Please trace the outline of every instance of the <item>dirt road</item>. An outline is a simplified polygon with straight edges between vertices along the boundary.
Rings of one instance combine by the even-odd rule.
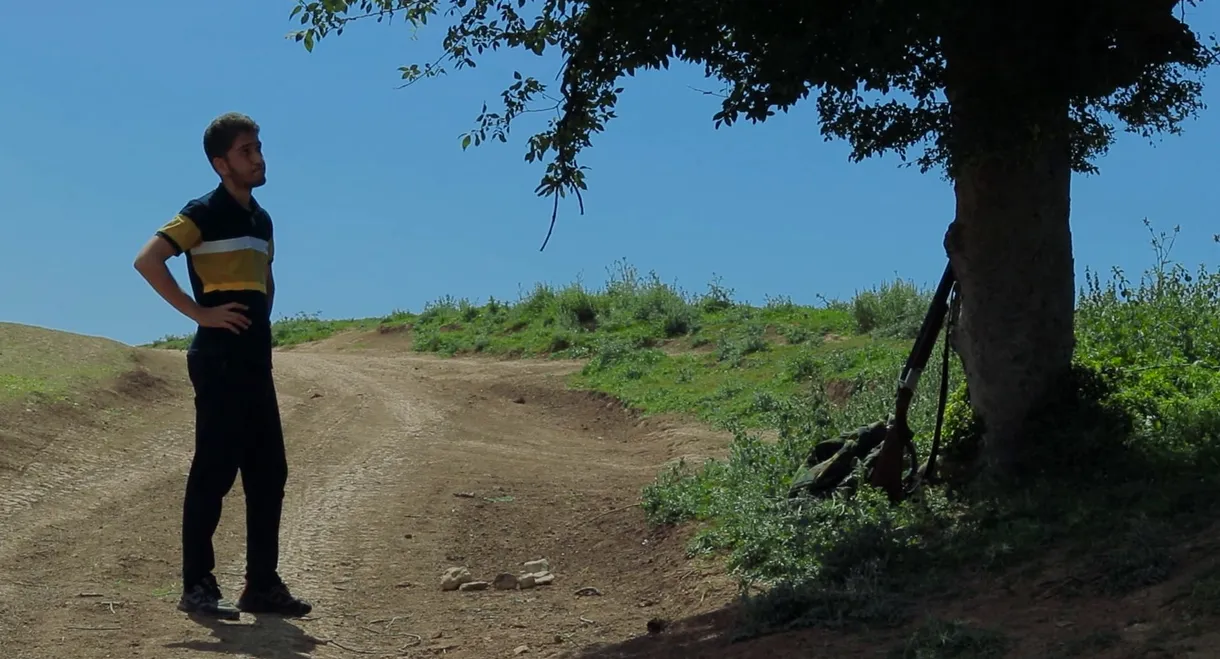
[[[281,539],[281,574],[298,593],[316,603],[313,615],[300,621],[244,616],[241,623],[203,624],[177,612],[181,497],[191,450],[193,410],[180,354],[141,352],[142,371],[83,403],[51,410],[14,409],[0,416],[0,438],[6,450],[0,472],[0,657],[72,659],[99,657],[191,658],[224,655],[265,659],[320,657],[423,657],[580,656],[645,633],[653,617],[675,618],[712,610],[732,594],[724,579],[706,578],[682,557],[682,539],[649,529],[632,501],[667,459],[717,450],[725,438],[679,424],[641,422],[612,402],[564,389],[562,379],[572,364],[427,358],[396,350],[321,346],[278,354],[276,370],[289,454],[290,472]],[[450,566],[467,566],[477,578],[491,580],[498,572],[520,572],[523,561],[546,557],[557,579],[553,585],[522,591],[441,592],[440,575]],[[231,598],[239,591],[244,558],[244,506],[239,479],[228,499],[216,540],[220,583]],[[588,586],[601,595],[575,595]]]

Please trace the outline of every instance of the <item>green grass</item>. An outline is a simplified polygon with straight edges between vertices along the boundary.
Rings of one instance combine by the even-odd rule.
[[[767,428],[773,415],[784,409],[794,398],[806,396],[818,385],[831,380],[847,391],[868,386],[879,374],[904,357],[907,346],[892,342],[869,342],[858,337],[825,341],[823,319],[814,314],[778,319],[745,307],[725,316],[736,316],[736,323],[721,317],[704,332],[712,338],[709,351],[684,351],[674,355],[656,348],[633,348],[630,344],[611,341],[594,345],[594,355],[573,382],[575,386],[612,393],[626,403],[647,413],[687,413],[720,427]],[[779,328],[807,329],[817,340],[807,339],[795,345],[782,338],[767,337],[765,333]]]
[[[0,403],[37,398],[48,400],[66,400],[75,392],[106,379],[120,375],[133,367],[133,353],[127,346],[106,339],[68,334],[35,327],[0,322]]]
[[[1077,348],[1073,375],[1038,407],[1043,411],[1030,427],[1029,442],[1042,467],[1014,490],[987,481],[932,488],[896,507],[867,487],[851,498],[787,499],[788,481],[816,443],[883,418],[893,410],[894,384],[928,302],[929,291],[910,282],[888,282],[851,298],[808,307],[775,298],[758,307],[739,302],[718,281],[694,295],[620,262],[604,287],[538,285],[513,302],[492,299],[482,304],[445,297],[414,314],[400,313],[380,319],[329,321],[302,317],[276,322],[276,344],[291,345],[351,329],[409,327],[415,351],[446,355],[475,354],[584,360],[571,385],[612,394],[645,413],[684,413],[733,432],[734,439],[723,458],[695,464],[680,461],[665,468],[642,493],[645,512],[655,524],[694,523],[697,527],[689,552],[722,557],[744,586],[763,585],[764,594],[743,597],[749,634],[804,625],[879,626],[907,623],[928,595],[969,595],[955,584],[963,571],[999,576],[1037,569],[1051,546],[1075,562],[1079,591],[1116,598],[1172,577],[1180,567],[1175,547],[1220,512],[1215,495],[1220,483],[1220,271],[1187,269],[1168,258],[1169,235],[1153,235],[1155,262],[1136,282],[1115,270],[1108,279],[1089,273],[1080,292],[1077,313]],[[953,359],[944,466],[969,457],[978,438],[959,361]],[[940,369],[928,368],[910,415],[921,455],[927,455]],[[1194,599],[1214,601],[1214,583],[1203,581]],[[925,648],[910,656],[987,656],[979,654],[935,654]]]
[[[887,655],[887,659],[997,659],[1004,656],[1011,647],[1010,640],[998,631],[976,628],[960,622],[930,619],[912,633],[906,641],[894,647]]]

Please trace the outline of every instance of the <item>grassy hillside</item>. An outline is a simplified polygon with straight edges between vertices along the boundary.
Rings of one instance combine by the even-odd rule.
[[[692,295],[619,262],[602,290],[593,290],[578,283],[559,288],[540,284],[514,303],[491,299],[481,305],[447,296],[425,306],[421,313],[397,312],[381,318],[327,320],[301,315],[277,321],[273,328],[274,341],[280,348],[322,339],[344,331],[403,329],[411,331],[413,350],[444,355],[479,354],[513,357],[583,359],[589,363],[574,385],[606,391],[647,412],[686,412],[720,425],[755,427],[766,425],[764,415],[782,401],[805,394],[815,382],[827,381],[834,396],[845,400],[856,389],[870,387],[877,379],[892,380],[924,315],[931,294],[906,281],[887,283],[859,294],[850,302],[833,301],[817,308],[796,305],[785,299],[770,299],[761,308],[734,302],[731,291],[714,281],[704,293]],[[152,343],[153,347],[184,349],[190,337],[171,336]]]
[[[132,350],[127,346],[105,339],[71,334],[29,326],[6,323],[0,323],[0,404],[35,397],[57,400],[99,381],[122,374],[133,366]]]
[[[927,595],[965,595],[962,573],[1016,579],[1038,575],[1054,553],[1080,593],[1117,598],[1171,578],[1181,566],[1181,544],[1215,520],[1220,479],[1220,272],[1188,269],[1167,259],[1168,236],[1153,235],[1155,263],[1137,282],[1115,272],[1108,281],[1091,274],[1079,293],[1076,370],[1029,430],[1037,468],[1014,488],[997,483],[971,483],[934,488],[897,507],[867,489],[852,498],[788,501],[788,480],[816,442],[885,417],[892,408],[894,383],[930,296],[908,282],[890,282],[846,300],[808,308],[777,299],[758,307],[740,304],[718,283],[693,296],[621,264],[604,288],[539,286],[516,302],[440,299],[417,314],[399,313],[379,319],[325,321],[301,317],[276,323],[276,341],[286,346],[355,328],[400,327],[411,330],[414,350],[450,355],[464,353],[584,359],[585,365],[572,385],[608,392],[645,411],[687,413],[736,432],[727,457],[706,464],[672,464],[643,492],[643,507],[654,524],[696,522],[700,528],[690,551],[722,555],[744,584],[767,583],[766,595],[748,597],[755,633],[793,625],[874,626],[910,621]],[[968,457],[977,441],[977,424],[969,412],[960,366],[954,358],[946,460]],[[1220,615],[1219,563],[1179,598],[1194,616]],[[928,450],[939,372],[929,368],[912,412],[921,456]],[[982,638],[973,631],[954,628],[962,639]],[[764,429],[779,441],[759,439]],[[171,337],[159,345],[182,345]]]

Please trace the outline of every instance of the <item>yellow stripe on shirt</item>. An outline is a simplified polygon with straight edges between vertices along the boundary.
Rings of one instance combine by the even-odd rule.
[[[254,249],[242,247],[228,251],[202,250],[198,248],[190,252],[194,270],[200,281],[204,292],[250,290],[266,293],[267,265],[268,259],[267,255]],[[227,241],[214,241],[203,246]]]
[[[266,287],[265,283],[252,281],[246,282],[237,281],[233,282],[226,282],[214,284],[204,284],[203,291],[207,293],[221,291],[241,291],[246,290],[266,293]]]
[[[201,232],[197,225],[188,217],[182,214],[177,214],[172,219],[159,229],[159,232],[170,238],[181,251],[189,251],[201,244]]]

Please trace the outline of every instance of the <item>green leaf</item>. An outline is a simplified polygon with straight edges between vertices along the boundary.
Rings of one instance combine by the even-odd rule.
[[[463,138],[461,143],[461,147],[463,150],[467,149],[470,145],[472,140],[472,136],[470,134],[466,134]]]

